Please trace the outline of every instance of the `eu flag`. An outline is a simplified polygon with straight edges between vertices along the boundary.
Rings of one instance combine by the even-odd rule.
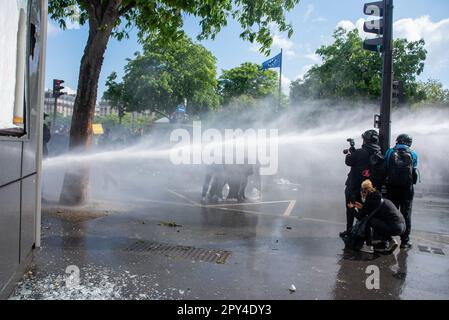
[[[280,53],[274,57],[264,62],[263,62],[262,66],[263,70],[265,70],[267,69],[281,67],[282,59],[282,54]]]

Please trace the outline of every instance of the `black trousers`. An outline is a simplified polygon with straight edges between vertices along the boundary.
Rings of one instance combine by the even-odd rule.
[[[401,238],[402,241],[407,242],[410,240],[410,236],[412,224],[412,212],[414,192],[413,185],[409,188],[388,188],[387,198],[391,200],[400,211],[403,216],[405,220],[406,225],[406,229]]]
[[[218,198],[222,198],[222,191],[224,184],[224,177],[223,173],[219,172],[217,172],[213,175],[212,180],[212,182],[211,187],[209,193],[209,198],[212,199],[215,197]]]
[[[346,218],[346,222],[347,220],[346,226],[346,230],[349,231],[353,226],[355,217],[354,213],[354,209],[352,209],[348,208],[347,204],[351,202],[352,204],[356,201],[360,202],[361,201],[359,193],[349,186],[346,186],[345,191],[345,198]]]
[[[377,239],[385,241],[389,241],[393,236],[402,236],[406,229],[406,226],[402,223],[390,223],[374,217],[368,221],[368,226],[372,228],[375,234]]]

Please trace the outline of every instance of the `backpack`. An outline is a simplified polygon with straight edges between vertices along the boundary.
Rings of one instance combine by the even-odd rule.
[[[388,173],[387,182],[389,186],[396,187],[410,187],[413,183],[413,160],[411,152],[409,150],[401,149],[394,148],[390,156],[388,163]]]
[[[349,249],[353,250],[358,251],[362,248],[365,241],[367,232],[372,232],[368,228],[368,224],[372,217],[380,211],[384,204],[384,200],[382,198],[379,206],[367,216],[366,216],[355,224],[348,233],[343,236],[342,235],[342,239],[345,244],[345,249]]]

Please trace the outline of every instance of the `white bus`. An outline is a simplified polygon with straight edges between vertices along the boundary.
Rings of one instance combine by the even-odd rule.
[[[41,169],[44,81],[47,16],[47,0],[0,0],[0,172],[0,298],[7,297],[17,279],[21,277],[31,257],[33,248],[40,245],[40,173]]]

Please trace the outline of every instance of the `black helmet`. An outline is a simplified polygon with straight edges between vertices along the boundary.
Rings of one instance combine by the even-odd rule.
[[[410,147],[412,146],[412,141],[413,143],[412,137],[407,134],[401,134],[397,137],[396,142],[397,144],[401,144],[406,145]]]
[[[378,144],[379,142],[379,135],[376,130],[367,130],[369,131],[365,131],[362,135],[362,137],[367,143],[371,143]]]

